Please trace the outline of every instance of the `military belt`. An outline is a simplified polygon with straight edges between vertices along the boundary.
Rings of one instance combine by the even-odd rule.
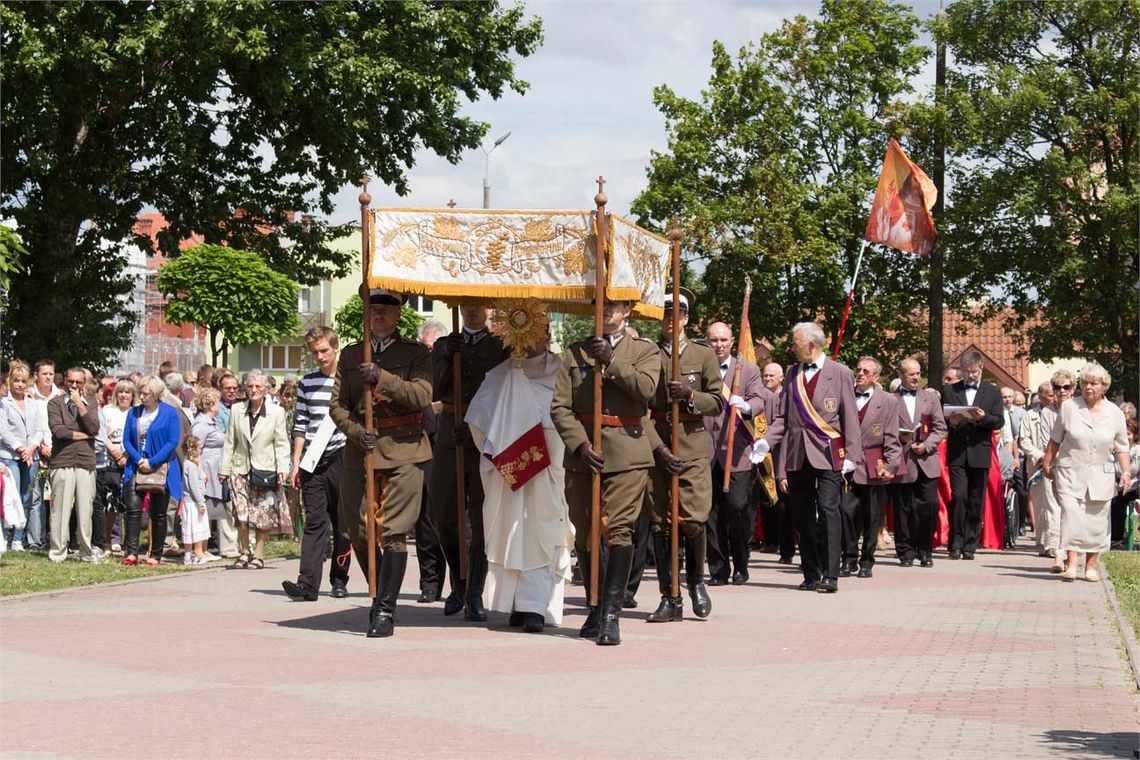
[[[601,422],[604,427],[629,427],[640,426],[644,419],[640,417],[626,417],[604,414],[600,416]],[[592,424],[595,416],[591,415],[578,414],[576,418],[585,425]]]
[[[374,421],[374,427],[377,429],[382,429],[405,426],[415,424],[420,424],[423,415],[422,412],[416,412],[403,415],[387,417],[377,417]]]
[[[663,422],[669,422],[671,418],[671,412],[656,410],[651,410],[651,417],[654,421]],[[699,421],[703,419],[702,415],[686,412],[679,412],[679,421],[686,422]]]

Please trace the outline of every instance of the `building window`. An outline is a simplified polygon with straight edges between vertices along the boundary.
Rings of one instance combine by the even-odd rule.
[[[411,295],[407,297],[406,305],[421,315],[431,317],[434,312],[433,300],[419,295]]]
[[[298,293],[298,312],[303,314],[315,311],[312,307],[313,297],[312,288],[308,287],[300,287]]]
[[[261,346],[261,367],[266,370],[281,371],[297,371],[301,369],[305,354],[303,345],[275,345],[273,346]]]

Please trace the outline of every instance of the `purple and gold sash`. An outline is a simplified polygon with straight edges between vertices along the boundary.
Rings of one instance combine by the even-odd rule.
[[[838,471],[842,465],[842,460],[846,458],[846,452],[843,446],[843,438],[842,434],[825,421],[811,402],[803,375],[802,366],[798,363],[791,369],[795,374],[794,382],[790,383],[791,399],[797,410],[805,428],[822,443],[827,444],[831,452],[834,469]]]

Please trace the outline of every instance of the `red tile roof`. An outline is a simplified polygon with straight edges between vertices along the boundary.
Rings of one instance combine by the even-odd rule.
[[[1009,329],[1006,324],[1013,314],[1008,310],[1002,310],[993,317],[979,323],[970,320],[964,314],[947,310],[944,314],[943,335],[943,348],[944,366],[955,366],[959,357],[971,347],[980,351],[986,357],[985,370],[987,374],[992,374],[1001,384],[1024,389],[1028,381],[1028,345],[1024,338]]]

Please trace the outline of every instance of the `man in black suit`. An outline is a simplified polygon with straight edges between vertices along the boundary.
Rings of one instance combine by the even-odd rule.
[[[949,558],[973,560],[980,540],[985,492],[992,455],[992,433],[1004,425],[1003,405],[1000,392],[996,386],[982,379],[983,356],[972,350],[964,353],[959,362],[962,379],[942,389],[942,406],[961,406],[976,407],[977,411],[948,413],[947,459],[952,495],[948,510],[950,523]]]

